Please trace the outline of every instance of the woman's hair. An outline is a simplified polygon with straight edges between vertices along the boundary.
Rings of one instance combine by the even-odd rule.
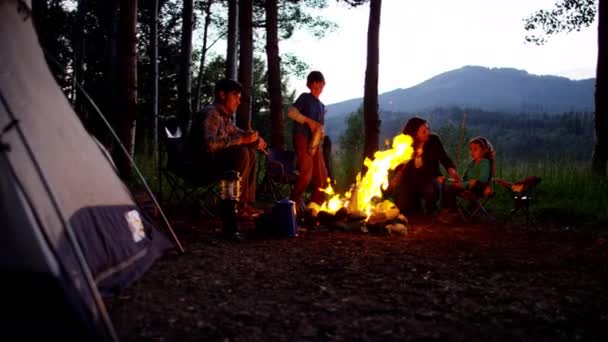
[[[418,129],[423,125],[428,123],[426,120],[419,117],[411,117],[407,122],[404,127],[402,131],[403,134],[410,135],[415,141],[417,134]]]

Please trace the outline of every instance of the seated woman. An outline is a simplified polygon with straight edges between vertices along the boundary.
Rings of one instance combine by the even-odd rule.
[[[474,192],[477,196],[482,196],[492,176],[492,167],[494,156],[494,152],[492,147],[487,139],[483,137],[475,137],[469,141],[469,146],[471,161],[464,174],[462,182],[456,180],[444,183],[442,199],[442,210],[439,216],[439,220],[444,223],[452,223],[458,218],[458,214],[456,210],[456,199],[457,195],[467,190]]]
[[[439,137],[435,134],[431,133],[429,125],[426,120],[415,116],[407,121],[402,133],[412,136],[414,153],[409,161],[399,167],[390,183],[390,189],[394,188],[395,203],[402,213],[409,215],[423,209],[429,214],[434,214],[436,210],[440,192],[440,186],[444,178],[439,168],[440,162],[452,178],[459,181],[459,177],[454,163],[447,154]],[[424,209],[421,205],[421,200],[424,200]]]

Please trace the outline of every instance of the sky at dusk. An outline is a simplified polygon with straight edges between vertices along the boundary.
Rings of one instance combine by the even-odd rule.
[[[523,69],[533,74],[563,76],[574,79],[594,78],[597,53],[597,23],[580,31],[554,36],[543,46],[526,43],[523,19],[536,10],[552,8],[556,0],[514,0],[508,1],[486,0],[408,0],[383,0],[382,5],[380,41],[379,93],[413,86],[438,74],[467,65]],[[280,43],[281,53],[292,52],[309,64],[312,70],[320,70],[325,74],[327,85],[320,99],[325,103],[329,104],[363,96],[364,77],[366,64],[366,45],[369,4],[352,9],[347,5],[330,0],[329,7],[317,13],[337,23],[339,27],[320,40],[305,32],[297,32],[292,39]],[[291,79],[291,85],[298,93],[306,91],[305,79]]]

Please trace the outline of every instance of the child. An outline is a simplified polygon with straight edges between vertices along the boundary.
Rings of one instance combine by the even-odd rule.
[[[288,111],[288,117],[295,121],[293,128],[293,144],[297,160],[298,177],[295,183],[291,198],[298,206],[302,206],[302,195],[312,180],[313,191],[311,197],[311,201],[321,205],[326,197],[320,189],[327,187],[327,171],[324,162],[321,143],[323,137],[325,106],[319,99],[325,85],[324,75],[318,71],[311,71],[307,78],[307,86],[311,92],[301,94]]]
[[[456,196],[466,190],[471,191],[478,195],[482,195],[491,179],[494,155],[494,151],[492,146],[486,138],[482,137],[475,137],[469,141],[470,156],[472,160],[464,174],[462,183],[458,181],[450,183],[446,182],[443,187],[442,204],[442,210],[439,216],[439,220],[444,223],[451,223],[456,220],[458,215],[456,212]]]

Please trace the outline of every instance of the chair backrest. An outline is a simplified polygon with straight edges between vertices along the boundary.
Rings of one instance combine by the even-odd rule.
[[[288,175],[293,174],[296,169],[296,164],[295,162],[296,158],[295,153],[296,152],[273,147],[269,147],[267,157],[267,171],[274,177],[280,177]],[[282,165],[281,166],[280,170],[275,167],[278,164]]]
[[[514,183],[510,186],[511,190],[515,193],[525,194],[529,193],[534,190],[541,180],[541,178],[536,176],[528,176],[521,180]]]
[[[176,123],[175,121],[170,119],[163,125],[163,139],[167,156],[166,164],[165,165],[166,169],[177,174],[181,174],[183,168],[184,160],[185,138],[182,134],[180,127]]]

